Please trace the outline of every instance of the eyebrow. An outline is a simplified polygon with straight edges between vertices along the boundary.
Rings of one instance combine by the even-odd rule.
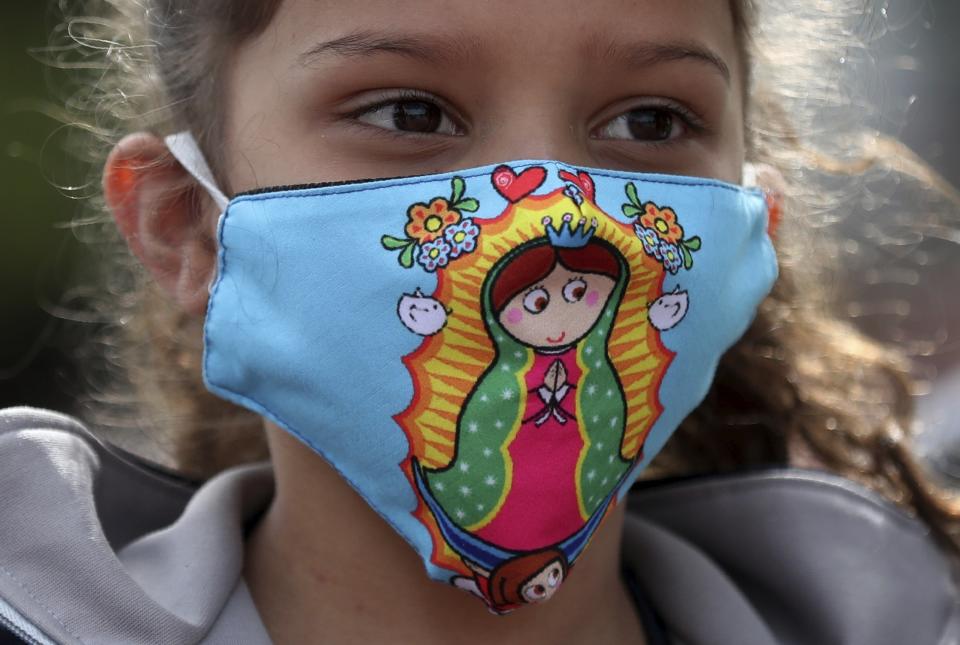
[[[424,62],[440,64],[456,62],[461,62],[474,56],[477,52],[479,43],[465,36],[456,34],[447,36],[411,34],[392,34],[387,32],[357,31],[335,39],[316,44],[299,55],[297,61],[300,66],[308,66],[324,56],[331,55],[348,58],[363,58],[385,53],[402,56]]]
[[[462,62],[475,56],[480,48],[480,42],[463,34],[445,36],[434,34],[395,34],[387,32],[357,31],[340,37],[313,45],[297,57],[297,64],[305,67],[328,55],[346,58],[361,58],[384,54],[393,54],[428,63],[443,64]],[[595,37],[588,41],[585,51],[588,55],[604,60],[622,59],[637,67],[650,66],[681,60],[692,60],[708,64],[718,72],[729,85],[731,78],[730,68],[720,56],[701,44],[694,42],[650,42],[646,41],[626,44],[603,40]]]
[[[730,68],[723,58],[705,46],[691,41],[619,43],[611,41],[605,42],[598,38],[590,40],[586,50],[601,59],[608,60],[618,59],[625,60],[636,67],[653,66],[664,63],[683,60],[690,60],[704,63],[715,69],[728,84],[732,81]]]

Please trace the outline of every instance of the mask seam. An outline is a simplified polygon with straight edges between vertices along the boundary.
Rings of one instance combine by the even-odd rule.
[[[251,193],[241,194],[234,198],[235,202],[248,201],[252,202],[283,198],[304,198],[325,195],[340,195],[358,193],[392,187],[440,181],[449,177],[473,178],[492,174],[493,168],[486,168],[469,173],[451,172],[433,176],[427,175],[369,181],[382,182],[375,186],[355,187],[355,185],[342,186],[295,188],[283,188],[275,192]],[[642,173],[617,172],[569,167],[588,174],[611,179],[629,179],[655,185],[666,186],[682,186],[694,188],[715,188],[739,194],[754,195],[762,198],[762,191],[758,188],[738,186],[717,180],[692,178],[672,180],[666,179],[645,179]],[[524,169],[549,164],[542,162],[533,162],[529,164],[517,164]],[[551,162],[554,168],[560,168],[555,162]]]

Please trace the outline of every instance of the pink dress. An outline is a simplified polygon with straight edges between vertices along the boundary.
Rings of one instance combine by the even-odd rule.
[[[576,386],[582,373],[576,361],[576,348],[572,347],[561,354],[535,354],[534,364],[525,378],[528,395],[522,425],[507,449],[512,461],[512,485],[498,514],[486,525],[475,532],[478,537],[490,543],[512,550],[533,551],[557,544],[584,526],[587,520],[581,513],[577,495],[576,469],[584,444],[576,414]]]

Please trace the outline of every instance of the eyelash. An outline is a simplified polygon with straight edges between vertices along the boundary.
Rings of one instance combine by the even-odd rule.
[[[680,140],[686,139],[691,132],[695,136],[705,135],[708,131],[708,126],[698,115],[684,105],[666,98],[659,98],[655,99],[647,99],[647,102],[632,106],[619,112],[591,130],[591,138],[597,140],[632,143],[654,148],[666,147],[675,144]],[[678,120],[684,132],[677,136],[661,140],[655,139],[646,140],[639,139],[606,138],[592,135],[593,133],[608,127],[616,120],[627,116],[632,112],[642,110],[658,110],[666,113]]]
[[[385,91],[380,99],[347,113],[345,117],[351,124],[369,131],[374,131],[380,136],[397,139],[423,138],[442,136],[450,137],[462,135],[466,128],[463,124],[463,120],[451,106],[431,93],[420,90],[407,88],[402,90]],[[438,107],[461,133],[454,135],[435,133],[426,133],[382,128],[359,121],[360,117],[373,114],[384,108],[405,101],[421,101],[430,103]],[[707,125],[691,110],[679,103],[666,99],[658,99],[652,102],[637,105],[620,112],[592,130],[591,133],[634,111],[648,109],[661,110],[680,120],[682,127],[696,135],[701,135],[707,132]],[[668,146],[674,143],[676,139],[683,139],[684,135],[661,140],[605,139],[591,135],[590,139],[635,143],[655,148]]]
[[[418,138],[442,136],[462,136],[460,135],[446,135],[435,133],[422,133],[381,128],[359,121],[360,117],[373,114],[386,107],[407,101],[421,101],[433,104],[441,110],[446,117],[450,119],[457,128],[462,131],[466,129],[463,124],[463,120],[451,106],[431,93],[411,88],[399,89],[401,90],[384,91],[379,99],[364,105],[346,114],[345,118],[352,124],[363,129],[377,131],[379,135],[394,138]]]

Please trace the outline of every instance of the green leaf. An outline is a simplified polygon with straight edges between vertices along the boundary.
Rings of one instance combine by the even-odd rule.
[[[687,240],[683,241],[683,246],[684,246],[691,251],[699,251],[701,248],[701,239],[696,236]]]
[[[683,265],[686,270],[690,270],[693,266],[693,257],[691,253],[684,244],[680,246],[681,253],[683,257]]]
[[[626,185],[626,193],[631,203],[638,208],[642,206],[639,199],[637,189],[634,183],[631,182]]]
[[[384,248],[388,250],[399,250],[411,244],[412,240],[397,238],[389,235],[385,235],[381,238],[381,242]]]
[[[468,198],[458,202],[454,203],[454,208],[462,211],[471,212],[476,212],[479,208],[480,205],[478,200],[472,198]]]
[[[409,269],[413,267],[414,263],[414,251],[417,247],[416,243],[411,241],[406,247],[400,255],[398,259],[399,264],[405,268]]]
[[[465,181],[461,177],[457,176],[452,179],[451,185],[453,190],[451,199],[451,203],[456,204],[461,200],[464,194],[466,186],[465,185]]]
[[[622,208],[622,212],[626,217],[633,218],[637,217],[641,215],[643,211],[639,209],[631,204],[624,204]]]

